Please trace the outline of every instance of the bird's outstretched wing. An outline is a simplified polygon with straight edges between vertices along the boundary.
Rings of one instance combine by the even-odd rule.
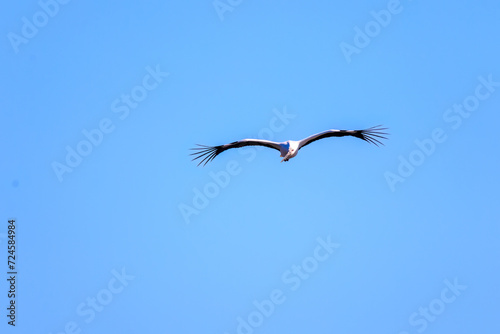
[[[196,152],[190,154],[195,156],[192,160],[201,159],[201,160],[198,164],[198,166],[202,164],[205,165],[212,160],[218,155],[223,152],[229,149],[242,147],[247,146],[262,146],[272,148],[280,151],[280,144],[276,142],[266,140],[256,139],[244,139],[233,143],[217,146],[208,146],[196,144],[200,147],[193,148],[190,150],[196,150]]]
[[[384,136],[389,134],[384,132],[388,128],[384,128],[379,125],[363,130],[339,130],[333,129],[329,130],[313,135],[301,140],[299,143],[299,149],[317,140],[329,137],[334,137],[353,136],[359,138],[368,142],[376,145],[377,146],[384,144],[380,141],[383,139],[388,139]]]

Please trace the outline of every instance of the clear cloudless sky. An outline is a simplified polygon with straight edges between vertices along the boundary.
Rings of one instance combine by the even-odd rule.
[[[171,1],[121,2],[31,0],[6,3],[0,15],[1,39],[0,150],[2,154],[0,192],[0,333],[324,333],[498,333],[500,301],[498,173],[500,168],[498,130],[500,119],[500,3],[496,1],[425,1],[421,0],[303,1],[223,0]],[[390,135],[381,148],[352,137],[322,139],[304,148],[290,162],[280,164],[279,152],[267,148],[228,150],[202,168],[191,161],[189,149],[196,144],[217,145],[255,136],[279,141],[296,140],[329,129],[362,129],[380,124],[389,128]],[[15,328],[9,324],[7,267],[8,219],[16,219]]]

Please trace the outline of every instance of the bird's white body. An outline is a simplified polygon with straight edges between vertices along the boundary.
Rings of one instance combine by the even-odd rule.
[[[280,153],[282,154],[279,156],[285,158],[280,162],[287,161],[296,156],[300,147],[300,141],[295,141],[289,140],[283,143],[280,143]]]
[[[384,132],[385,128],[377,127],[373,127],[365,130],[340,130],[332,129],[310,136],[299,141],[290,140],[283,142],[276,142],[260,139],[245,139],[228,144],[216,146],[209,146],[199,145],[200,147],[193,149],[198,151],[191,154],[195,156],[193,160],[202,158],[199,165],[205,161],[205,164],[213,159],[219,154],[228,149],[249,146],[262,146],[275,149],[280,151],[280,157],[283,157],[282,162],[290,159],[296,156],[301,148],[317,140],[330,137],[335,137],[352,136],[377,145],[382,144],[380,139],[387,139],[383,136],[387,134]]]

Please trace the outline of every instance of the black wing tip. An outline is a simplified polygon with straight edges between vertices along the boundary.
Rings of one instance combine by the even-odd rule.
[[[199,167],[202,163],[204,167],[208,162],[209,162],[213,160],[218,154],[222,152],[221,147],[222,146],[208,146],[199,144],[195,144],[200,147],[191,148],[190,150],[196,150],[198,151],[188,154],[190,155],[194,155],[194,158],[190,161],[198,160],[196,159],[201,159],[197,165]]]
[[[378,147],[382,146],[386,146],[385,145],[382,141],[383,140],[387,140],[387,136],[390,134],[384,131],[389,129],[388,128],[381,125],[378,125],[374,126],[364,130],[360,130],[361,135],[361,139],[373,144]]]

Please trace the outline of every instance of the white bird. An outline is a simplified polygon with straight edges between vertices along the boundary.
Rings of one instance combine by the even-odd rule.
[[[191,150],[198,150],[190,155],[196,155],[192,160],[203,158],[198,164],[198,166],[204,162],[205,165],[221,153],[229,149],[250,146],[262,146],[272,148],[278,150],[283,158],[281,162],[286,161],[296,156],[299,150],[303,147],[317,140],[329,137],[335,137],[352,136],[364,140],[377,146],[384,144],[379,139],[388,139],[383,135],[389,135],[383,131],[388,128],[382,128],[380,125],[363,130],[340,130],[332,129],[310,136],[299,141],[294,141],[290,140],[283,142],[277,142],[260,139],[245,139],[228,144],[215,146],[196,145],[200,146]]]

